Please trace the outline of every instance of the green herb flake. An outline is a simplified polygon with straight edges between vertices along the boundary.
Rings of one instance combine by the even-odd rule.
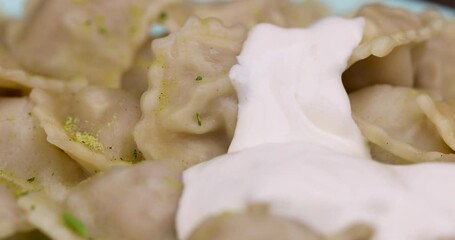
[[[198,113],[196,113],[196,118],[198,126],[202,126],[202,119],[200,114]]]
[[[35,205],[31,205],[30,210],[33,211],[36,209]]]
[[[203,77],[199,75],[195,78],[196,81],[200,81],[203,80]]]
[[[28,178],[26,181],[29,183],[33,183],[35,181],[35,177],[30,177],[32,178]]]
[[[88,234],[86,229],[84,225],[75,217],[69,213],[68,212],[64,212],[63,215],[63,219],[67,227],[71,229],[73,231],[80,236],[84,238],[88,238]]]
[[[164,12],[164,11],[160,13],[159,18],[160,21],[165,21],[166,20],[168,16],[166,12]]]
[[[103,35],[107,35],[108,33],[108,31],[106,27],[99,27],[98,29],[98,33],[102,34]]]
[[[20,191],[22,192],[18,192],[16,195],[17,197],[21,197],[25,196],[29,194],[29,191]]]

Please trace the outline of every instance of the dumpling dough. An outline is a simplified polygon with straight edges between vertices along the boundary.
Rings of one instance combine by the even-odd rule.
[[[121,75],[127,70],[131,63],[134,53],[145,41],[150,23],[160,12],[163,7],[174,1],[168,0],[94,0],[84,1],[62,0],[30,0],[25,17],[8,26],[6,40],[7,46],[22,67],[32,73],[64,80],[69,80],[83,78],[96,85],[119,87]]]
[[[388,7],[377,4],[372,4],[361,8],[356,15],[365,18],[366,22],[364,30],[364,35],[361,43],[354,51],[349,61],[350,67],[343,75],[343,82],[348,92],[360,89],[375,84],[388,84],[396,86],[405,86],[410,87],[414,86],[416,71],[422,55],[425,50],[425,42],[439,33],[443,28],[445,22],[442,16],[436,11],[428,10],[416,15],[409,11],[402,9]]]
[[[142,155],[137,148],[132,135],[132,130],[140,118],[139,104],[136,98],[125,90],[99,87],[87,87],[75,92],[53,92],[34,89],[31,94],[31,98],[36,105],[33,110],[48,135],[48,140],[66,152],[71,156],[88,171],[92,173],[104,170],[115,165],[125,165],[142,160]]]
[[[236,62],[236,57],[239,53],[246,35],[245,29],[241,27],[226,28],[218,20],[212,19],[200,20],[196,18],[190,18],[184,27],[179,31],[165,38],[154,40],[152,50],[156,57],[149,73],[149,90],[142,96],[141,105],[143,116],[134,131],[134,138],[145,158],[149,160],[164,159],[178,159],[188,166],[210,159],[226,152],[232,138],[236,123],[237,113],[237,98],[228,76],[229,70]]]
[[[452,20],[447,23],[442,33],[432,38],[428,41],[427,48],[417,69],[417,80],[416,85],[417,87],[426,89],[442,97],[451,98],[455,98],[455,68],[453,67],[455,60],[455,20]]]
[[[208,219],[201,223],[199,227],[191,234],[188,240],[268,240],[303,240],[323,240],[322,236],[300,223],[296,221],[282,217],[272,215],[260,206],[251,206],[245,213],[226,213]]]
[[[377,85],[371,87],[365,88],[349,95],[352,108],[353,116],[366,139],[372,143],[372,155],[374,159],[384,162],[391,163],[411,163],[433,161],[453,152],[447,145],[439,133],[431,118],[428,118],[419,106],[417,99],[423,92],[414,89],[402,87],[395,87],[387,85]],[[394,155],[385,154],[383,150],[392,154]]]
[[[152,239],[163,240],[176,240],[174,220],[183,185],[181,178],[183,168],[178,161],[145,161],[133,166],[125,167],[115,167],[92,178],[82,183],[69,192],[64,201],[57,201],[41,194],[31,194],[20,199],[20,206],[27,212],[29,221],[39,229],[54,239],[77,240],[82,239],[64,224],[62,217],[64,212],[68,212],[81,221],[87,230],[89,236],[94,239],[123,240],[148,240]],[[35,210],[29,210],[34,204]]]
[[[17,206],[15,198],[9,189],[3,185],[0,184],[0,207],[1,205],[0,212],[0,240],[11,235],[18,231],[30,230],[31,226],[27,223],[24,212]]]
[[[302,1],[298,3],[287,0],[238,0],[234,1],[222,1],[206,3],[186,1],[180,4],[174,4],[163,11],[166,13],[165,19],[158,20],[168,27],[171,32],[177,31],[184,24],[188,17],[193,16],[201,18],[208,18],[212,17],[218,19],[227,26],[243,25],[250,28],[259,23],[269,23],[284,27],[305,27],[319,19],[328,15],[329,11],[326,7],[316,1],[310,0]]]
[[[374,233],[373,229],[369,225],[358,223],[329,236],[324,236],[301,223],[288,218],[274,215],[269,213],[266,205],[257,204],[248,207],[247,211],[240,213],[226,213],[212,217],[204,221],[190,236],[187,240],[278,240],[276,239],[285,240],[370,240]]]
[[[32,114],[32,104],[26,96],[22,98],[0,98],[0,179],[13,185],[12,189],[15,193],[20,194],[29,191],[45,191],[53,195],[58,198],[70,187],[75,186],[87,176],[77,163],[62,151],[46,141],[46,134]]]

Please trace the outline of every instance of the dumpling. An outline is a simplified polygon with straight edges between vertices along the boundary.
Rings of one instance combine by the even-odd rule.
[[[433,37],[428,41],[426,50],[423,55],[422,60],[418,66],[417,73],[416,87],[426,89],[442,97],[451,98],[455,97],[455,69],[453,65],[455,61],[455,20],[451,20],[445,27],[442,33]]]
[[[446,100],[436,100],[427,95],[428,94],[423,94],[416,99],[419,106],[428,118],[434,123],[436,127],[438,132],[447,145],[451,147],[451,149],[455,150],[455,100],[454,98]]]
[[[190,16],[195,16],[201,18],[208,18],[213,17],[219,19],[225,26],[243,25],[249,28],[253,27],[256,23],[269,23],[285,27],[304,27],[323,17],[328,15],[328,9],[316,1],[310,0],[297,2],[288,0],[241,0],[239,1],[221,1],[209,3],[193,2],[188,1],[181,4],[175,4],[164,10],[163,14],[165,14],[159,22],[167,26],[171,32],[177,31]]]
[[[87,177],[85,173],[69,156],[48,142],[46,140],[46,134],[32,115],[32,105],[30,101],[26,96],[22,98],[0,98],[0,178],[1,182],[13,183],[13,187],[9,187],[17,194],[21,194],[31,191],[39,191],[43,190],[50,194],[59,197],[70,187],[74,186]]]
[[[148,33],[149,24],[159,13],[162,8],[174,1],[164,0],[112,0],[108,1],[104,0],[76,1],[70,0],[31,0],[26,15],[23,19],[11,24],[7,29],[6,43],[10,51],[24,69],[32,73],[64,80],[86,78],[93,84],[114,87],[120,87],[120,78],[130,65],[135,51],[143,44]]]
[[[92,86],[73,92],[54,92],[34,89],[31,94],[31,98],[35,105],[33,110],[48,136],[48,141],[62,149],[76,160],[82,166],[91,173],[102,171],[114,165],[125,165],[142,160],[142,155],[137,148],[133,138],[132,131],[140,117],[139,101],[132,94],[120,89],[114,89]]]
[[[299,222],[283,217],[271,215],[264,206],[258,205],[252,205],[244,213],[227,213],[212,217],[204,221],[190,236],[188,240],[274,240],[278,239],[283,240],[364,240],[371,239],[374,234],[373,228],[365,224],[354,224],[339,232],[329,236],[325,236]]]
[[[2,42],[0,40],[0,66],[1,68],[12,69],[18,69],[20,68],[18,63],[16,61],[7,50]]]
[[[419,106],[417,98],[423,93],[414,89],[402,87],[396,87],[385,85],[376,85],[351,93],[349,96],[351,102],[353,117],[367,140],[372,143],[372,157],[377,160],[388,163],[393,163],[397,164],[424,162],[437,160],[447,154],[454,153],[441,137],[432,121],[425,114]]]
[[[21,92],[27,92],[34,88],[39,88],[43,89],[56,90],[60,91],[66,89],[76,89],[83,86],[87,83],[83,80],[67,82],[63,82],[60,80],[53,79],[40,76],[35,76],[28,73],[23,70],[16,60],[6,48],[0,40],[0,88],[7,89],[11,89],[18,90]]]
[[[235,1],[211,3],[192,2],[188,1],[171,3],[153,20],[153,24],[167,27],[165,32],[158,32],[159,34],[179,31],[186,21],[191,16],[196,16],[200,18],[206,18],[213,17],[219,19],[225,26],[232,26],[241,24],[250,27],[259,22],[267,22],[289,27],[304,27],[328,14],[328,10],[322,5],[312,0],[299,3],[293,3],[287,0],[244,0],[240,1]],[[136,55],[132,66],[123,77],[122,82],[122,87],[137,94],[139,96],[147,90],[147,75],[148,69],[152,60],[151,46],[151,42],[147,41]]]
[[[31,230],[32,228],[26,221],[25,216],[16,204],[16,198],[32,192],[40,191],[47,195],[57,198],[61,198],[69,188],[74,186],[86,178],[86,174],[70,157],[54,146],[46,141],[46,134],[32,115],[32,105],[30,101],[27,97],[17,98],[6,98],[2,97],[0,101],[0,204],[0,239],[13,234],[18,231]]]
[[[0,184],[0,207],[1,205],[0,212],[0,240],[10,236],[19,231],[26,231],[31,229],[31,227],[28,223],[25,216],[24,212],[17,206],[15,197],[9,189],[5,185]]]
[[[176,236],[174,225],[174,219],[183,185],[181,178],[182,167],[177,161],[145,161],[130,167],[115,167],[84,182],[70,191],[63,202],[54,201],[39,194],[34,194],[20,198],[20,205],[28,214],[28,218],[33,225],[55,239],[86,239],[90,236],[95,239],[124,240],[146,240],[150,239],[169,240],[174,240]],[[85,236],[81,236],[81,232],[75,232],[65,224],[63,214],[68,213],[80,222],[84,227]],[[35,205],[35,211],[30,210],[31,205]]]
[[[212,217],[201,223],[190,236],[188,240],[268,240],[303,240],[321,240],[325,239],[321,235],[300,223],[286,218],[272,215],[268,213],[266,209],[261,209],[261,206],[251,206],[245,213],[227,213]]]
[[[416,15],[404,9],[392,8],[376,4],[363,7],[358,11],[357,16],[365,17],[366,21],[362,43],[354,50],[349,62],[351,66],[343,73],[343,83],[348,91],[352,91],[375,84],[388,84],[398,86],[405,86],[410,87],[414,86],[416,75],[416,70],[422,55],[425,50],[425,41],[439,33],[442,29],[445,22],[442,16],[436,11],[428,10]]]
[[[227,151],[235,129],[237,113],[237,98],[228,76],[229,70],[236,62],[236,57],[239,53],[246,35],[245,29],[241,27],[227,28],[215,19],[200,20],[196,18],[190,18],[184,27],[179,31],[165,38],[154,40],[152,49],[155,59],[149,73],[149,90],[142,96],[141,105],[143,116],[134,131],[134,137],[140,150],[144,155],[145,159],[153,160],[160,159],[178,159],[188,166],[210,159]]]

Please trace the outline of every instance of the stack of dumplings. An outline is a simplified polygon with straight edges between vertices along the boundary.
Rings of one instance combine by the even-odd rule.
[[[298,3],[281,0],[247,0],[206,3],[178,0],[27,0],[22,18],[13,19],[0,15],[0,207],[0,240],[36,239],[177,240],[174,221],[183,186],[182,173],[187,168],[226,153],[233,137],[237,118],[237,96],[229,78],[229,70],[235,65],[249,30],[258,23],[269,23],[288,28],[306,27],[331,13],[329,9],[316,1],[308,0]],[[455,26],[455,20],[449,20],[433,9],[417,13],[376,4],[361,7],[355,15],[366,19],[363,39],[350,58],[348,68],[343,75],[343,83],[349,94],[354,118],[369,144],[373,158],[386,164],[416,164],[424,162],[455,160]],[[375,233],[369,226],[355,223],[342,231],[326,236],[299,222],[270,214],[266,206],[254,205],[243,213],[216,216],[203,222],[191,236],[190,240],[260,239],[313,240],[372,239]],[[151,30],[160,27],[166,30],[158,35]]]

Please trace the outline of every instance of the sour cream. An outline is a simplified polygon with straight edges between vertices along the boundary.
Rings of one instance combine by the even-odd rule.
[[[229,153],[186,170],[184,174],[184,189],[177,216],[177,230],[180,239],[185,240],[204,219],[226,212],[242,212],[252,203],[268,203],[271,213],[296,219],[322,233],[329,234],[359,222],[370,224],[375,230],[375,240],[413,239],[432,239],[438,237],[455,236],[455,183],[455,164],[436,163],[407,166],[388,166],[372,160],[363,138],[351,115],[349,100],[341,82],[341,75],[353,50],[362,39],[364,19],[327,18],[306,29],[285,29],[265,24],[258,25],[251,31],[236,65],[231,71],[231,78],[239,97],[239,113],[236,131]]]

